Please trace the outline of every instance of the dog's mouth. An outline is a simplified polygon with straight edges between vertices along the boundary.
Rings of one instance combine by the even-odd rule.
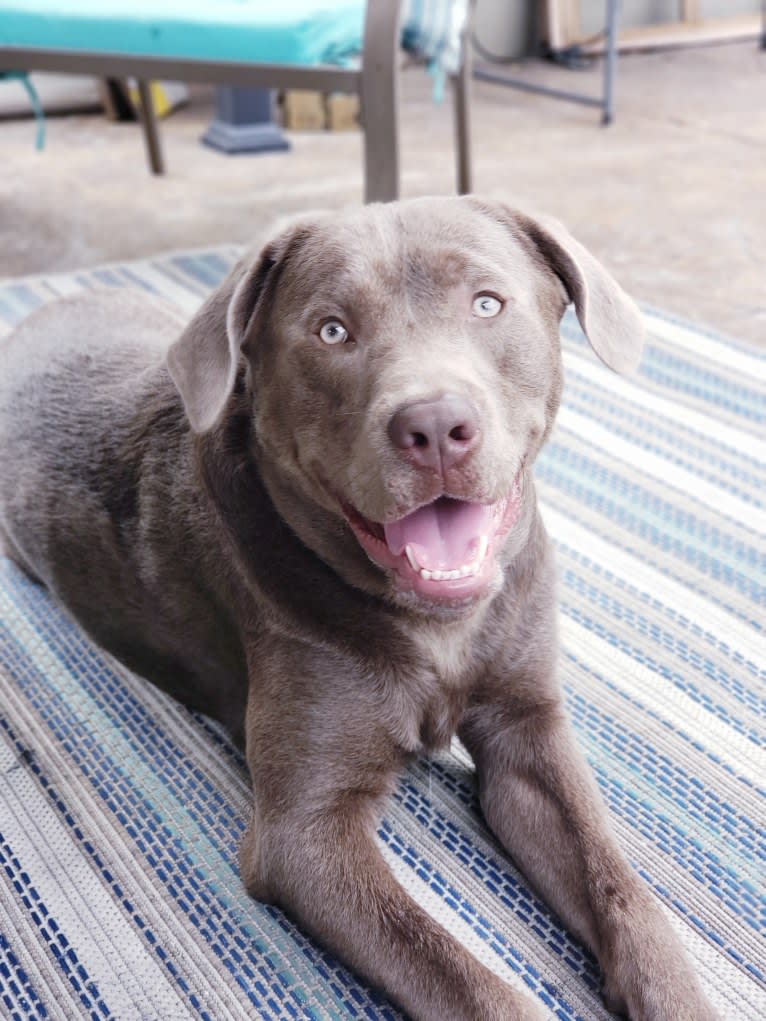
[[[412,592],[428,601],[454,603],[472,601],[485,591],[493,577],[495,554],[502,540],[514,527],[521,513],[522,477],[520,471],[507,495],[493,503],[486,504],[443,496],[394,521],[383,523],[371,522],[348,504],[342,504],[344,514],[356,538],[369,557],[379,566],[393,572],[397,588]]]

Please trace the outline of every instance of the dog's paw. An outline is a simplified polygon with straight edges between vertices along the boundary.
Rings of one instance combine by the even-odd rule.
[[[603,979],[600,991],[602,1000],[606,1009],[616,1016],[622,1018],[629,1018],[628,1007],[623,996],[611,987],[607,979]]]
[[[604,978],[602,993],[607,1008],[630,1021],[721,1021],[720,1015],[708,1000],[690,959],[670,920],[646,890],[637,887],[606,940],[602,962]]]
[[[259,838],[254,811],[240,846],[239,853],[240,874],[244,886],[250,896],[263,903],[274,903],[273,891],[267,879],[261,844]]]
[[[709,1002],[690,968],[682,967],[677,969],[670,968],[664,973],[660,968],[649,973],[627,968],[618,980],[604,979],[601,991],[602,999],[607,1009],[616,1016],[634,1021],[721,1021],[720,1015]]]

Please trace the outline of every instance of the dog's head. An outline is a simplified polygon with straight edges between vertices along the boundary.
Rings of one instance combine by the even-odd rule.
[[[269,468],[325,526],[331,521],[336,539],[351,546],[387,596],[422,608],[469,607],[501,585],[504,559],[531,493],[530,468],[553,423],[561,394],[560,318],[570,300],[595,351],[613,370],[626,371],[637,365],[644,335],[640,312],[598,262],[555,221],[529,217],[496,202],[465,198],[415,200],[320,216],[293,225],[270,243],[210,301],[168,353],[168,364],[195,432],[209,431],[220,421],[244,358],[253,409],[253,446]]]

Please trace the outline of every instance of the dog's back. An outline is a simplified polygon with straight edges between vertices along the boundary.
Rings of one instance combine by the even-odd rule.
[[[163,364],[166,349],[184,324],[172,307],[128,291],[106,290],[53,302],[28,318],[0,347],[0,544],[32,576],[45,584],[98,642],[120,659],[189,704],[223,716],[235,731],[243,708],[238,699],[233,720],[209,701],[211,669],[227,687],[245,670],[238,658],[232,663],[232,626],[197,572],[200,559],[188,521],[205,509],[192,485],[190,436],[180,400]],[[205,686],[205,697],[194,694],[198,684]],[[162,530],[162,543],[152,532]]]
[[[22,565],[55,591],[70,571],[56,572],[58,558],[81,564],[83,573],[100,569],[92,557],[97,547],[100,559],[108,559],[108,550],[119,560],[119,536],[114,534],[112,500],[127,501],[126,493],[116,496],[116,489],[135,490],[128,478],[113,479],[116,449],[129,443],[129,434],[140,430],[148,393],[155,391],[165,345],[178,330],[178,322],[161,307],[120,292],[107,290],[51,303],[31,316],[0,347],[0,521],[11,543],[11,553],[22,559]],[[120,516],[128,526],[128,506]]]

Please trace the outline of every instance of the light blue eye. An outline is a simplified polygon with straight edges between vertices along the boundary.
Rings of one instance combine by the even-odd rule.
[[[330,320],[323,325],[319,332],[319,337],[325,344],[332,345],[341,344],[347,341],[349,337],[348,331],[340,321],[336,320]]]
[[[496,316],[501,310],[503,306],[503,302],[493,295],[487,294],[479,294],[474,299],[472,306],[473,315],[483,318],[488,318]]]

